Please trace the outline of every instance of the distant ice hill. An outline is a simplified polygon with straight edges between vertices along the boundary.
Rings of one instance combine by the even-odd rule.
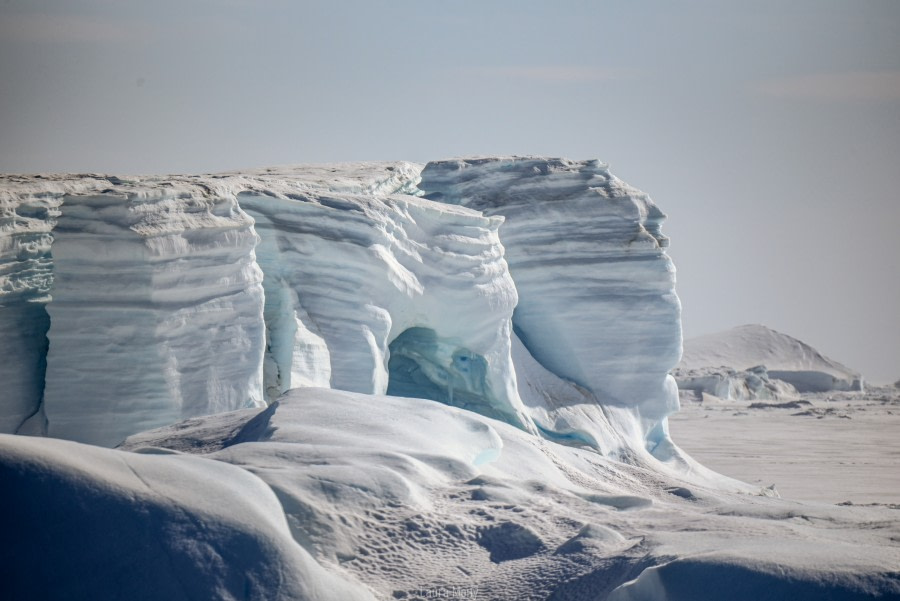
[[[806,392],[854,391],[863,389],[863,378],[859,373],[825,356],[804,342],[761,325],[756,324],[736,327],[725,331],[685,340],[682,360],[673,373],[680,388],[732,399],[774,399]]]

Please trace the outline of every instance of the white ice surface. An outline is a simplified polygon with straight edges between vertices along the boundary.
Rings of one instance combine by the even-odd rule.
[[[133,454],[66,441],[0,435],[0,481],[4,482],[0,503],[0,529],[3,533],[0,560],[3,566],[3,597],[8,599],[77,600],[121,599],[174,601],[191,599],[315,601],[357,601],[374,599],[365,588],[324,570],[291,537],[280,503],[269,487],[248,472],[225,463],[188,455]]]
[[[670,417],[670,428],[675,441],[702,464],[721,473],[762,486],[775,485],[782,496],[794,499],[832,503],[849,502],[859,504],[876,503],[900,505],[900,440],[896,434],[900,429],[900,393],[895,389],[870,388],[865,392],[804,393],[789,400],[738,402],[702,395],[702,402],[684,401],[680,412]]]
[[[887,508],[806,504],[759,495],[761,490],[722,478],[712,486],[606,459],[594,452],[556,444],[503,423],[435,402],[319,389],[293,390],[255,419],[235,414],[221,421],[220,447],[211,444],[214,426],[201,417],[186,428],[164,428],[128,441],[125,448],[135,449],[149,445],[189,449],[201,439],[208,458],[242,467],[266,482],[279,498],[294,538],[325,567],[363,582],[380,598],[419,598],[461,590],[485,599],[663,599],[761,599],[760,591],[777,591],[775,598],[891,598],[900,594],[897,510]]]

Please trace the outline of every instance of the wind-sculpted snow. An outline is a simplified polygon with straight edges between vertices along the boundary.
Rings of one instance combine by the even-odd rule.
[[[362,586],[346,582],[321,568],[291,537],[280,503],[269,487],[247,471],[219,462],[188,455],[145,455],[126,453],[72,442],[0,435],[0,478],[4,488],[0,500],[0,526],[4,539],[0,554],[3,571],[2,595],[7,599],[80,600],[122,599],[171,601],[193,599],[315,601],[358,601],[374,599]]]
[[[503,600],[660,599],[691,601],[698,599],[892,599],[900,595],[898,524],[893,508],[803,504],[762,495],[764,491],[720,476],[709,476],[706,485],[609,459],[592,450],[546,441],[505,423],[432,401],[316,389],[292,390],[263,412],[197,419],[130,438],[122,448],[149,452],[149,447],[191,450],[251,472],[271,487],[283,507],[292,536],[324,567],[351,575],[384,599],[470,598]]]
[[[420,186],[428,198],[461,205],[506,218],[499,235],[520,297],[513,319],[518,337],[543,368],[591,393],[581,401],[628,409],[615,419],[640,417],[637,434],[652,449],[665,439],[664,417],[677,409],[677,390],[667,373],[678,361],[681,347],[680,306],[674,290],[674,267],[664,251],[669,241],[659,232],[664,215],[646,195],[617,179],[601,162],[535,158],[490,158],[431,162],[423,171]],[[607,421],[607,417],[592,409],[588,416],[552,410],[559,422],[542,424],[553,431],[595,431],[594,437],[603,438],[596,423]]]

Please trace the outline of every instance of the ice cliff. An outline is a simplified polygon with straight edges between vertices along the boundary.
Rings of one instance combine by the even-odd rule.
[[[8,597],[52,599],[191,599],[342,600],[460,598],[575,601],[581,599],[710,600],[897,598],[900,529],[890,507],[806,505],[773,497],[771,491],[714,474],[679,451],[668,436],[666,416],[678,406],[673,369],[681,347],[679,309],[659,211],[647,196],[621,182],[597,161],[505,157],[434,162],[302,166],[213,175],[121,178],[95,175],[0,177],[0,429],[93,443],[0,434],[0,554]]]
[[[429,164],[381,163],[290,167],[203,176],[138,177],[76,176],[5,176],[2,180],[0,319],[4,322],[2,429],[111,445],[133,433],[188,417],[265,404],[297,386],[322,386],[356,392],[428,398],[500,419],[528,431],[613,454],[653,452],[661,459],[670,457],[664,417],[677,408],[677,391],[668,372],[679,359],[681,338],[673,269],[660,228],[664,216],[646,195],[623,183],[600,162],[524,157],[437,161]]]

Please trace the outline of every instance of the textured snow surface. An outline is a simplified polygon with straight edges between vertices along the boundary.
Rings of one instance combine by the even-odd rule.
[[[67,441],[0,435],[0,478],[4,488],[0,500],[0,525],[4,538],[0,553],[4,576],[2,588],[5,599],[82,600],[115,599],[140,600],[223,599],[356,601],[374,598],[361,586],[345,581],[326,571],[292,539],[280,503],[269,487],[248,472],[225,463],[188,455],[147,455],[127,453]]]
[[[863,380],[860,374],[823,355],[807,344],[761,325],[745,325],[721,332],[686,340],[682,359],[675,374],[681,388],[703,391],[720,397],[737,399],[778,398],[802,392],[848,391],[863,389]]]
[[[729,599],[793,598],[828,599],[898,598],[899,594],[900,526],[895,509],[801,503],[761,495],[762,490],[720,477],[703,484],[650,467],[639,467],[607,459],[592,451],[551,442],[498,421],[432,401],[358,394],[324,389],[294,389],[252,420],[248,411],[220,420],[220,446],[205,457],[247,469],[271,487],[282,504],[293,537],[321,564],[346,579],[364,582],[381,599],[421,599],[454,592],[484,599]],[[213,418],[198,418],[186,427],[167,427],[128,440],[123,448],[162,447],[212,449]]]

